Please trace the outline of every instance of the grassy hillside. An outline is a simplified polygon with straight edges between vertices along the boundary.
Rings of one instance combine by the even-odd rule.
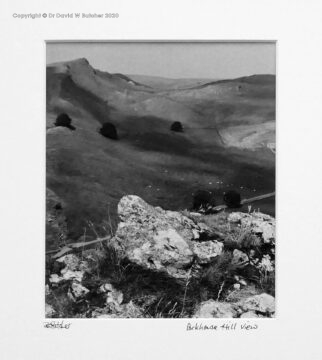
[[[214,189],[218,195],[218,204],[222,203],[222,193],[228,189],[238,189],[244,198],[275,190],[275,155],[267,145],[275,142],[275,78],[271,76],[258,76],[217,82],[209,81],[190,88],[179,89],[172,84],[170,89],[155,89],[150,85],[123,75],[104,73],[91,67],[85,58],[74,61],[50,65],[47,69],[47,185],[64,203],[64,211],[67,218],[68,238],[74,240],[85,233],[103,232],[106,220],[116,225],[116,205],[124,194],[136,194],[151,204],[174,210],[192,207],[192,193],[199,189]],[[116,126],[119,137],[118,141],[105,138],[98,133],[99,126],[106,121],[112,121]],[[72,120],[75,131],[54,126],[55,118],[62,112],[68,113]],[[274,214],[274,199],[256,204],[264,212]],[[184,127],[184,133],[176,133],[169,130],[173,121],[181,121]]]

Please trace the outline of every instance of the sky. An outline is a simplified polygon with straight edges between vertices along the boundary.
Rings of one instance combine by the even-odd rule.
[[[46,57],[47,64],[51,63],[76,59],[85,57],[94,68],[112,73],[116,73],[157,76],[171,78],[206,78],[217,79],[232,78],[256,74],[275,74],[276,51],[274,42],[165,42],[47,42]]]

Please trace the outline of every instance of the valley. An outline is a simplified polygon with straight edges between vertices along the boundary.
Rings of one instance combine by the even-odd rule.
[[[47,187],[61,200],[66,218],[69,242],[84,236],[91,238],[116,228],[118,221],[116,207],[122,197],[129,194],[139,196],[153,206],[160,206],[165,209],[174,210],[191,209],[194,192],[200,189],[215,191],[217,205],[222,204],[223,192],[232,189],[239,190],[243,199],[275,191],[275,153],[270,149],[275,148],[275,75],[255,75],[231,80],[195,79],[165,79],[119,74],[112,74],[95,69],[84,58],[70,61],[47,65],[47,109],[46,128],[47,162]],[[107,139],[98,132],[104,122],[112,122],[117,130],[119,140]],[[254,204],[255,209],[259,208],[262,212],[275,216],[275,197]],[[55,126],[56,117],[64,112],[72,119],[73,131],[65,127]],[[170,131],[171,123],[178,121],[183,125],[183,132]]]

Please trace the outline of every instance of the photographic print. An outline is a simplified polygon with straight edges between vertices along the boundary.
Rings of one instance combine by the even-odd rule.
[[[275,314],[275,210],[276,42],[93,42],[46,42],[46,53],[46,318],[273,318]]]

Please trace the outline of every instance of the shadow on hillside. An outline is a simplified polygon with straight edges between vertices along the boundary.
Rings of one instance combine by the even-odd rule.
[[[98,122],[103,123],[109,120],[111,112],[115,109],[105,101],[104,101],[99,98],[94,94],[78,86],[75,83],[70,76],[66,76],[61,83],[61,92],[60,94],[62,98],[67,100],[71,103],[77,108],[78,107],[85,109],[95,118]]]

